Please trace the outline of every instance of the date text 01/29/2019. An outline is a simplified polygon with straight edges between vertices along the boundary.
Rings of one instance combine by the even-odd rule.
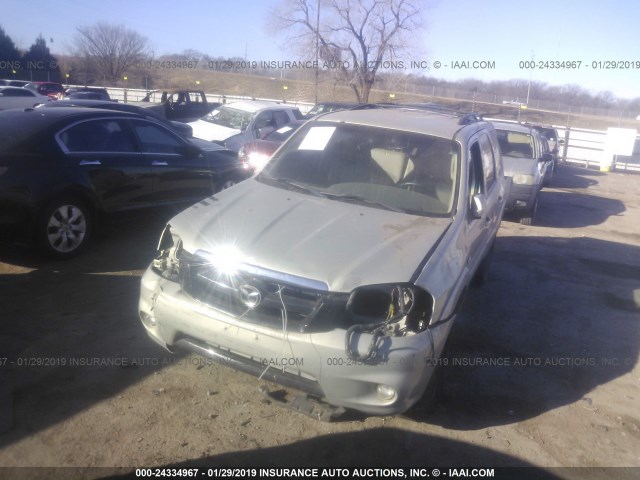
[[[640,60],[596,60],[588,62],[579,60],[540,60],[538,61],[530,60],[519,61],[518,65],[520,69],[535,70],[576,70],[583,69],[606,70],[633,70],[640,69]]]
[[[177,469],[173,468],[141,468],[135,470],[136,477],[169,477],[174,478],[178,477],[195,478],[205,477],[210,478],[316,478],[320,477],[333,478],[349,478],[353,477],[370,478],[437,478],[443,475],[449,477],[477,477],[494,478],[497,472],[492,468],[451,468],[443,470],[436,468],[412,468],[408,470],[401,468],[273,468],[210,468],[206,469],[194,468]]]

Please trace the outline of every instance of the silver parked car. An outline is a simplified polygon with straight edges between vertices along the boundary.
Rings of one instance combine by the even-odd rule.
[[[200,202],[173,218],[162,233],[155,258],[143,276],[138,315],[152,339],[169,350],[189,350],[267,380],[305,392],[308,401],[382,415],[404,412],[424,395],[469,285],[485,280],[504,205],[504,175],[494,126],[473,116],[458,116],[408,108],[381,108],[336,112],[316,117],[301,127],[278,150],[259,175]]]
[[[10,86],[0,86],[0,110],[13,109],[17,108],[21,109],[34,107],[41,104],[45,104],[51,101],[52,99],[37,92],[20,87]]]
[[[521,224],[530,225],[534,222],[538,204],[538,197],[546,176],[551,177],[553,165],[553,159],[540,134],[536,129],[529,126],[512,123],[492,122],[497,132],[503,160],[505,176],[512,178],[505,209],[518,214]]]
[[[294,120],[303,119],[303,115],[297,107],[265,101],[241,101],[222,105],[198,120],[189,123],[193,129],[194,137],[218,143],[231,150],[238,152],[245,143],[265,138],[269,134]]]

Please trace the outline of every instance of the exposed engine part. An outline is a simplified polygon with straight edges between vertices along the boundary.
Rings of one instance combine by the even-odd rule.
[[[394,330],[391,326],[391,324],[399,321],[411,313],[416,302],[414,292],[411,288],[404,287],[397,285],[392,288],[390,295],[390,301],[387,310],[387,317],[384,321],[372,324],[356,324],[352,326],[347,330],[345,340],[345,350],[349,358],[355,361],[364,362],[374,359],[382,342],[383,338],[390,336]],[[367,351],[361,355],[357,350],[357,338],[354,342],[354,333],[371,333],[372,337]]]

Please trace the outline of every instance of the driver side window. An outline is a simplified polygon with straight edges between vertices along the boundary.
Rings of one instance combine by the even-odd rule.
[[[273,113],[270,111],[260,113],[256,119],[254,126],[256,130],[270,126],[275,126],[273,117]]]

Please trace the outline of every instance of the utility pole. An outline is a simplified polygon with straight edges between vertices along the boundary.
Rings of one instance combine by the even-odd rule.
[[[531,81],[532,73],[533,69],[531,67],[529,70],[529,77],[527,93],[526,102],[527,108],[529,104],[530,94]],[[535,61],[534,60],[534,55],[532,50],[531,52],[531,62]]]
[[[317,7],[316,30],[316,34],[315,57],[315,63],[316,61],[315,70],[315,104],[319,103],[318,102],[318,97],[319,75],[319,33],[320,11],[320,0],[317,0]]]

